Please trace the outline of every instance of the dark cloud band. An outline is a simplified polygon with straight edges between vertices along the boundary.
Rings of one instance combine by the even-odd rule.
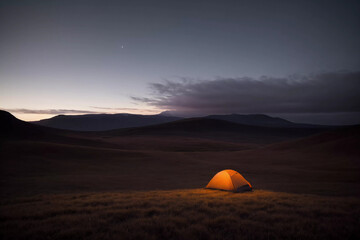
[[[247,78],[219,78],[214,80],[200,81],[194,81],[187,79],[182,79],[180,82],[168,81],[150,84],[154,94],[149,98],[132,97],[133,100],[140,101],[159,108],[171,110],[184,113],[207,114],[222,113],[325,113],[348,112],[360,112],[360,72],[336,72],[334,73],[326,73],[307,76],[292,76],[284,78],[263,77],[259,79]]]
[[[103,112],[92,111],[82,110],[64,109],[43,109],[39,110],[35,109],[28,109],[21,108],[17,109],[3,109],[5,110],[12,113],[31,114],[51,114],[55,115],[60,114],[96,114],[101,113]]]

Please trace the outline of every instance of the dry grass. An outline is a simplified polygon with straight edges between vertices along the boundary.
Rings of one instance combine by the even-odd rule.
[[[240,194],[200,189],[189,190],[153,191],[118,193],[101,193],[46,195],[8,200],[3,200],[1,204],[0,230],[2,239],[360,239],[360,202],[358,198],[338,197],[327,197],[311,195],[280,193],[260,190]]]
[[[260,148],[255,150],[227,151],[172,152],[164,151],[134,151],[119,149],[102,148],[38,142],[17,141],[19,142],[7,142],[0,146],[0,198],[6,198],[30,196],[41,194],[52,194],[92,192],[109,192],[118,191],[186,189],[204,187],[217,172],[226,169],[233,169],[239,172],[257,189],[263,189],[281,192],[301,193],[344,196],[360,196],[360,159],[358,154],[342,154],[327,151],[315,152],[311,151],[301,152],[295,151],[275,150]]]

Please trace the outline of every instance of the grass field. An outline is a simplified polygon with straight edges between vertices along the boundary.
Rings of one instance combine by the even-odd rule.
[[[343,129],[306,138],[268,145],[170,136],[105,137],[98,133],[70,133],[79,135],[80,139],[68,136],[61,139],[40,131],[38,138],[8,139],[0,142],[0,239],[91,239],[282,239],[360,239],[360,128]],[[202,189],[217,172],[226,169],[238,170],[254,187],[254,191],[240,194]],[[25,130],[21,127],[18,132],[22,137]]]
[[[360,161],[357,152],[352,154],[340,152],[334,148],[319,151],[307,150],[283,150],[263,148],[248,150],[230,151],[188,151],[178,152],[146,150],[136,150],[119,149],[24,141],[2,143],[0,154],[0,197],[7,198],[29,196],[40,194],[71,193],[117,191],[150,190],[190,189],[204,187],[217,172],[226,169],[233,169],[238,171],[257,189],[264,189],[279,192],[304,193],[336,196],[360,196]]]
[[[1,239],[155,239],[360,239],[360,202],[358,198],[344,197],[328,197],[312,195],[294,194],[257,190],[250,192],[237,194],[226,192],[201,189],[191,190],[143,191],[120,193],[98,193],[47,195],[40,195],[32,197],[1,201]]]

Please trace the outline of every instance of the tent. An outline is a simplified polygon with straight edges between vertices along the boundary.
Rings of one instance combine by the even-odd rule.
[[[228,169],[219,172],[212,178],[206,187],[206,188],[213,189],[223,190],[237,192],[251,191],[252,187],[250,183],[239,173],[238,172],[233,170]]]

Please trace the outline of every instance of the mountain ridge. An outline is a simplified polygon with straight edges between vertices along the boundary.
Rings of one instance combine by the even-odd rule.
[[[188,118],[177,117],[169,115],[169,112],[161,112],[163,113],[152,115],[145,115],[124,113],[112,114],[96,114],[74,115],[60,115],[47,119],[31,122],[35,124],[55,128],[79,131],[104,131],[122,128],[126,128],[141,127],[165,123]],[[250,114],[246,115],[238,114],[231,114],[227,115],[210,115],[198,118],[223,120],[234,123],[252,126],[286,128],[330,128],[330,126],[296,123],[277,117],[273,117],[263,114]]]
[[[296,127],[297,128],[314,128],[325,127],[329,127],[331,126],[300,123],[291,122],[291,121],[278,117],[274,117],[264,114],[230,114],[226,115],[209,115],[205,118],[219,119],[237,123],[247,125],[257,126],[270,127],[292,128]]]
[[[95,138],[139,136],[162,136],[199,138],[226,141],[258,143],[271,143],[295,138],[304,137],[327,130],[323,128],[280,128],[255,126],[240,124],[224,120],[208,118],[187,118],[165,123],[155,124],[147,126],[127,128],[122,128],[104,131],[85,132],[52,128],[38,125],[22,121],[16,118],[9,113],[1,111],[2,134],[7,133],[8,137],[47,139],[66,139],[70,138],[75,141],[75,139],[93,137]],[[62,118],[61,116],[56,118]]]
[[[268,143],[274,141],[279,141],[308,136],[328,130],[327,128],[280,128],[255,126],[240,124],[224,120],[208,118],[188,118],[161,124],[133,128],[110,130],[106,133],[111,136],[170,136],[193,137],[216,139],[228,141],[248,141],[254,143]]]
[[[179,117],[167,116],[162,115],[158,114],[154,115],[146,115],[123,113],[119,113],[115,114],[96,114],[74,115],[58,115],[54,117],[48,119],[44,119],[39,121],[34,121],[30,123],[39,125],[44,126],[62,129],[78,131],[103,131],[121,128],[138,127],[147,125],[158,124],[172,121],[180,119]]]

